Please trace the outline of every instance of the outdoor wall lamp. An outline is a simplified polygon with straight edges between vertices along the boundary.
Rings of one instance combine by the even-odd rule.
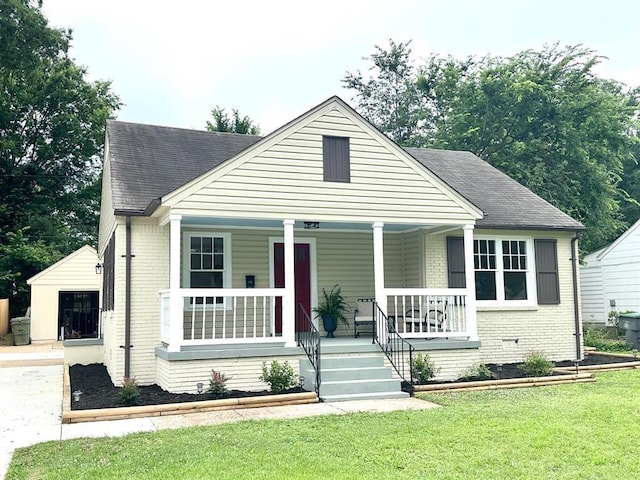
[[[95,272],[98,276],[99,275],[102,273],[103,265],[104,264],[98,263],[95,266]]]

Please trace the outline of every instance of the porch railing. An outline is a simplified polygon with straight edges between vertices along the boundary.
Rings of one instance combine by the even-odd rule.
[[[387,296],[387,310],[389,319],[393,322],[396,330],[405,338],[444,338],[469,336],[466,305],[467,291],[463,289],[436,289],[405,288],[401,289],[384,289]]]
[[[403,390],[413,392],[413,386],[412,365],[414,348],[412,344],[400,336],[393,321],[381,310],[377,302],[374,302],[374,338],[377,343],[385,354],[391,364],[403,381]]]
[[[313,323],[308,313],[302,304],[298,304],[297,311],[298,324],[302,331],[296,332],[296,338],[297,344],[303,348],[315,372],[315,390],[317,395],[320,395],[321,374],[320,363],[320,335],[319,331]]]
[[[164,343],[171,343],[170,328],[172,322],[180,322],[182,334],[181,345],[205,344],[238,343],[246,341],[257,342],[269,342],[282,335],[275,320],[282,316],[282,289],[232,289],[181,289],[177,292],[181,299],[181,311],[171,319],[170,300],[170,290],[161,291],[161,338]]]

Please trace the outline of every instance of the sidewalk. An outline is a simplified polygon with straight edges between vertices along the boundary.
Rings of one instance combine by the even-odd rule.
[[[163,429],[171,429],[252,420],[298,418],[334,414],[338,415],[356,412],[386,412],[399,410],[428,409],[438,406],[414,398],[310,404],[221,411],[180,415],[61,425],[63,381],[63,347],[57,342],[20,347],[0,347],[0,439],[0,479],[4,478],[14,450],[41,442],[86,437],[121,436],[137,432],[151,432]]]

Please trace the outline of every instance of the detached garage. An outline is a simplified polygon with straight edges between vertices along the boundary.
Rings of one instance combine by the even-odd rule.
[[[99,313],[99,292],[102,275],[96,274],[98,259],[96,251],[87,244],[76,251],[26,281],[31,287],[31,341],[49,341],[59,339],[64,335],[64,339],[99,338],[100,334]]]

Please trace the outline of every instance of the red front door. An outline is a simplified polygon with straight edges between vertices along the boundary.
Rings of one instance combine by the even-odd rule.
[[[295,299],[296,308],[295,332],[303,331],[308,329],[303,319],[299,317],[299,312],[298,305],[302,304],[307,313],[312,317],[311,306],[311,277],[310,246],[306,243],[294,243],[294,250]],[[276,288],[281,288],[285,286],[284,277],[284,243],[274,243],[274,279]],[[277,297],[275,311],[275,326],[277,335],[282,333],[282,299]]]

